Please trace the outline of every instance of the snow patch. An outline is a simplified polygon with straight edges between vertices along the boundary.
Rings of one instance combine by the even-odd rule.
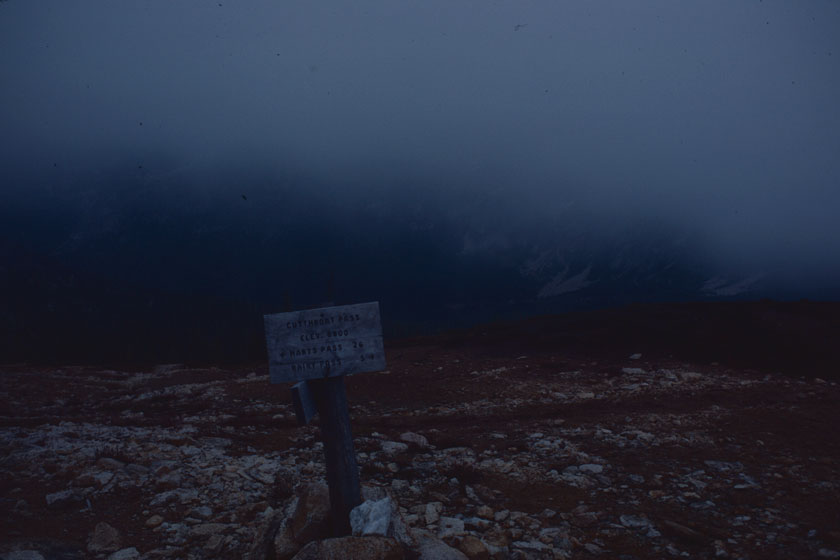
[[[578,291],[594,283],[588,279],[592,266],[590,265],[583,271],[575,275],[568,277],[568,268],[559,273],[550,281],[541,288],[538,294],[538,298],[542,299]]]
[[[765,276],[762,272],[761,274],[757,274],[745,279],[733,281],[727,278],[720,276],[713,277],[705,282],[702,288],[703,292],[710,295],[721,296],[734,296],[751,291]]]

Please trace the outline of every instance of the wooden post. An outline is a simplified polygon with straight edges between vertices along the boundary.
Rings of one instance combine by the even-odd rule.
[[[356,304],[275,314],[264,316],[271,383],[298,382],[291,390],[296,413],[301,424],[309,423],[316,411],[320,415],[334,532],[336,536],[350,535],[351,531],[349,516],[351,510],[361,503],[359,472],[351,432],[344,376],[363,372],[382,371],[385,367],[385,356],[381,328],[378,302]]]
[[[329,490],[333,522],[333,529],[335,536],[343,536],[352,534],[349,517],[351,510],[362,502],[360,488],[359,471],[352,439],[344,376],[339,376],[308,381],[313,391],[321,421],[321,427],[326,465],[326,474]]]

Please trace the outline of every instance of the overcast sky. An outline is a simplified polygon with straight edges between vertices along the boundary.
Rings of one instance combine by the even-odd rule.
[[[500,189],[511,202],[512,215],[525,220],[536,205],[541,220],[576,207],[599,223],[642,216],[661,217],[700,232],[712,249],[734,262],[840,269],[840,3],[835,1],[506,1],[217,1],[71,2],[11,0],[0,3],[0,164],[8,170],[22,164],[34,174],[55,165],[71,174],[162,153],[188,171],[238,166],[294,167],[330,181],[355,173],[376,180],[405,176],[433,177],[451,188]]]

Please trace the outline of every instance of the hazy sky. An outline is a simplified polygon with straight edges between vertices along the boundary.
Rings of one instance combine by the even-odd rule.
[[[102,166],[165,153],[186,173],[235,166],[293,167],[337,184],[350,175],[394,183],[388,188],[401,189],[400,176],[426,177],[450,188],[495,189],[510,201],[511,219],[541,219],[577,210],[597,224],[643,216],[662,217],[698,232],[723,258],[757,265],[840,269],[840,3],[833,1],[509,1],[217,1],[71,2],[11,0],[0,2],[0,165],[36,174],[54,166],[65,171],[60,180]]]

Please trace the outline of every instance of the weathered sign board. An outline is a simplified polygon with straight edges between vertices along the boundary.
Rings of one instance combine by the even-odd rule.
[[[366,303],[268,315],[264,317],[269,360],[270,379],[273,384],[384,370],[385,360],[378,302]]]
[[[316,413],[320,415],[335,536],[350,534],[349,513],[361,500],[358,466],[353,445],[344,381],[344,376],[356,373],[378,371],[386,368],[378,302],[366,303],[275,314],[264,316],[271,383],[297,382],[292,389],[294,406],[300,423],[307,424]]]

